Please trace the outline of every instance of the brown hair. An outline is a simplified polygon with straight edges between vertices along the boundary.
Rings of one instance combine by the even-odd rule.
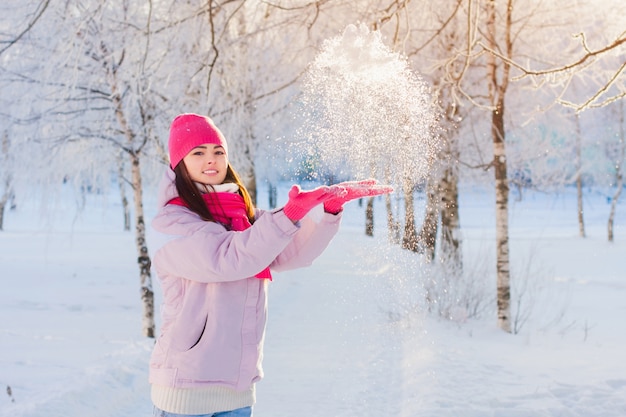
[[[175,182],[177,191],[180,197],[186,204],[188,208],[200,216],[203,220],[210,221],[215,221],[208,208],[198,188],[190,176],[183,161],[182,161],[173,169],[176,175]],[[236,183],[239,187],[239,193],[242,197],[245,203],[247,216],[251,224],[254,223],[255,213],[255,209],[249,194],[242,181],[230,163],[228,163],[227,172],[224,183]],[[207,185],[208,190],[213,186]]]

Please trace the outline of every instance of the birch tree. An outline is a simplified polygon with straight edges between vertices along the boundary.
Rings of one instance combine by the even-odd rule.
[[[7,209],[15,209],[17,202],[25,193],[23,185],[35,186],[43,177],[39,171],[29,174],[27,181],[23,176],[15,175],[14,170],[37,159],[33,155],[41,156],[40,149],[29,149],[28,144],[33,138],[29,125],[37,125],[39,118],[33,98],[33,91],[36,86],[30,74],[39,70],[44,64],[37,52],[40,40],[38,34],[42,32],[43,16],[47,14],[49,0],[30,3],[8,0],[0,6],[0,90],[2,94],[0,98],[0,213],[0,231],[5,225],[5,215]]]
[[[142,154],[151,140],[155,95],[151,93],[146,80],[147,58],[152,7],[133,9],[129,4],[113,5],[96,3],[87,8],[81,3],[66,2],[64,9],[55,10],[62,18],[64,31],[59,34],[58,43],[54,44],[55,71],[65,75],[60,79],[68,81],[55,82],[51,77],[43,81],[60,98],[51,104],[55,112],[48,112],[46,130],[57,132],[58,139],[53,144],[67,149],[72,144],[83,143],[101,151],[99,157],[103,169],[110,173],[117,171],[117,163],[113,163],[121,150],[128,159],[131,174],[128,180],[132,185],[134,206],[135,240],[140,282],[140,294],[143,308],[142,319],[142,332],[147,337],[154,337],[155,333],[153,295],[143,202]]]
[[[507,173],[507,163],[505,117],[505,100],[509,86],[511,66],[506,59],[501,59],[495,54],[485,54],[473,49],[482,45],[485,50],[497,50],[501,56],[511,57],[513,53],[513,42],[512,25],[513,1],[509,0],[500,3],[495,0],[487,0],[479,2],[467,1],[464,12],[468,23],[463,42],[465,46],[464,52],[453,55],[451,61],[460,63],[456,67],[450,66],[449,78],[453,80],[460,94],[470,102],[487,111],[490,117],[490,132],[493,156],[489,164],[494,173],[496,201],[496,267],[497,311],[498,327],[507,332],[511,332],[509,244],[508,214],[509,192],[509,181]],[[477,68],[481,59],[484,70],[484,83],[473,82],[471,67]],[[485,97],[482,103],[477,97]],[[482,94],[476,91],[484,88]]]
[[[0,172],[0,191],[1,189],[0,198],[0,231],[2,231],[4,226],[4,216],[5,210],[9,203],[13,195],[13,175],[11,167],[12,165],[9,157],[10,153],[9,149],[10,145],[8,130],[5,130],[0,137],[0,164],[2,168]]]
[[[577,216],[579,228],[579,237],[586,237],[584,218],[583,190],[582,153],[582,134],[580,124],[580,117],[578,113],[573,115],[575,122],[575,171],[576,169],[575,180],[577,192]]]
[[[509,207],[509,188],[507,172],[507,159],[505,143],[505,99],[509,84],[510,70],[510,64],[504,59],[499,66],[497,58],[494,54],[488,54],[486,60],[487,64],[488,90],[488,99],[491,105],[491,133],[493,144],[493,166],[495,177],[496,205],[496,246],[497,296],[498,324],[501,329],[507,332],[511,333],[510,280],[509,235],[508,211]],[[501,50],[505,57],[511,57],[513,45],[512,36],[512,21],[513,1],[509,0],[506,4],[506,10],[501,15],[497,12],[495,0],[488,0],[485,6],[486,19],[485,23],[487,47],[492,50]],[[502,39],[498,39],[497,24],[500,15],[504,21]]]
[[[624,165],[626,162],[626,148],[625,123],[624,100],[620,100],[617,104],[618,108],[618,116],[617,120],[618,124],[618,132],[614,135],[616,138],[614,149],[609,158],[613,162],[614,182],[614,192],[611,198],[611,202],[609,215],[607,224],[608,242],[614,242],[614,221],[618,202],[623,191],[624,185]]]

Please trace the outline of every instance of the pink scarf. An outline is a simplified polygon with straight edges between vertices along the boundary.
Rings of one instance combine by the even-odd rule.
[[[211,214],[215,220],[233,231],[242,231],[247,229],[252,226],[247,216],[245,203],[242,197],[238,193],[224,192],[213,192],[201,194]],[[254,276],[257,278],[273,280],[268,266],[263,270]],[[176,197],[168,202],[168,204],[173,204],[187,207],[186,203],[179,197]]]

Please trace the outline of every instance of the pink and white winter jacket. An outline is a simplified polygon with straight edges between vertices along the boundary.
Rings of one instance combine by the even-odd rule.
[[[162,327],[151,358],[149,379],[152,384],[179,389],[221,386],[240,391],[248,390],[263,376],[261,363],[266,320],[266,292],[268,280],[252,277],[269,265],[272,270],[281,271],[310,265],[325,249],[339,228],[340,215],[324,214],[318,223],[306,216],[296,227],[281,210],[272,212],[257,210],[256,222],[250,228],[241,232],[228,231],[218,223],[204,221],[186,207],[166,203],[177,196],[173,172],[169,170],[159,189],[160,210],[152,222],[153,229],[167,240],[154,254],[153,267],[160,280],[163,292]]]

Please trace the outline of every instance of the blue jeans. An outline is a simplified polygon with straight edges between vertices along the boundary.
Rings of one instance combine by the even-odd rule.
[[[252,407],[246,407],[230,411],[220,412],[209,414],[199,414],[192,415],[172,413],[166,412],[154,406],[153,417],[252,417]]]

